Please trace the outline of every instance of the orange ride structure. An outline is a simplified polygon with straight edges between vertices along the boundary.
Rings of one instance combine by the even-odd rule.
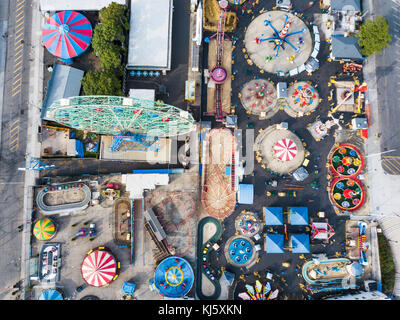
[[[203,166],[202,189],[201,200],[203,207],[207,214],[222,220],[233,212],[236,202],[236,187],[237,183],[236,172],[236,139],[230,130],[225,128],[217,128],[211,130],[206,136],[203,145]]]

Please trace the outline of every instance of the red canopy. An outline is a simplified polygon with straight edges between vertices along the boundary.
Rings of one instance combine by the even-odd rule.
[[[115,259],[109,252],[100,249],[96,249],[89,253],[83,261],[81,269],[82,274],[83,278],[89,285],[97,287],[101,287],[106,285],[113,281],[114,277],[117,272],[117,263]]]

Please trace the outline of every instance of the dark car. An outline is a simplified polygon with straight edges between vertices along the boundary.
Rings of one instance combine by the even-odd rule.
[[[95,224],[93,223],[91,223],[89,229],[89,236],[92,237],[96,236],[96,231]]]

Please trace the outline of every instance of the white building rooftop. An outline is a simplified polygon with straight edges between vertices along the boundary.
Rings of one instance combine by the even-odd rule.
[[[167,71],[171,69],[171,53],[172,25],[173,5],[172,0],[131,0],[131,10],[128,55],[127,69],[142,70],[165,70]]]

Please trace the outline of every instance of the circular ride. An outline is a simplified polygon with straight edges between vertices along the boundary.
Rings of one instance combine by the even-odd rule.
[[[82,263],[81,270],[82,276],[85,282],[91,286],[98,287],[103,287],[107,286],[112,282],[118,277],[119,269],[119,263],[108,248],[102,247],[97,247],[97,248],[90,250],[85,258]]]
[[[39,297],[38,296],[38,300],[64,300],[62,293],[60,292],[56,289],[49,289],[44,291],[43,291]]]
[[[172,256],[165,259],[159,264],[154,272],[154,284],[155,286],[163,296],[173,298],[178,298],[183,296],[190,291],[194,281],[194,275],[193,270],[191,266],[188,261],[180,257],[176,256]]]
[[[217,84],[221,84],[225,82],[227,78],[227,73],[226,69],[221,66],[216,66],[211,70],[210,75],[211,79]]]
[[[236,266],[246,266],[252,264],[256,258],[257,254],[254,243],[251,239],[244,236],[234,236],[229,239],[226,243],[225,248],[225,255],[227,259],[228,263],[232,264]]]
[[[311,54],[313,47],[313,42],[310,31],[303,20],[292,13],[277,10],[266,12],[258,16],[249,24],[245,36],[245,46],[249,57],[259,68],[263,69],[267,72],[280,74],[281,72],[285,73],[302,65],[307,61]]]
[[[42,218],[37,221],[34,225],[33,230],[33,234],[35,238],[42,241],[46,241],[52,239],[56,234],[56,226],[54,222],[51,219],[47,218]]]
[[[256,158],[258,162],[260,162],[271,171],[280,174],[288,174],[292,172],[302,165],[305,157],[305,151],[302,142],[295,134],[288,130],[284,129],[279,129],[274,126],[270,126],[261,132],[256,138],[254,148],[256,152]]]
[[[285,110],[290,116],[295,117],[301,116],[310,112],[313,112],[317,107],[319,103],[319,95],[316,89],[310,84],[306,82],[302,81],[303,82],[297,82],[293,85],[288,88],[288,97],[289,109],[285,107]]]
[[[256,280],[255,283],[251,281],[246,282],[240,281],[237,284],[234,291],[234,299],[237,300],[239,299],[244,300],[273,300],[278,299],[279,293],[279,289],[272,290],[270,278],[269,280],[265,281]],[[274,283],[273,286],[276,287],[276,283]]]
[[[364,162],[363,157],[359,149],[352,145],[348,144],[342,144],[333,149],[330,155],[329,160],[330,166],[332,173],[336,176],[355,177],[362,171]]]
[[[75,11],[67,10],[58,12],[52,16],[46,21],[42,30],[42,41],[44,45],[50,53],[57,57],[62,61],[66,63],[71,63],[73,58],[83,54],[90,46],[92,35],[92,28],[89,20],[85,16]]]
[[[249,236],[250,237],[256,234],[260,231],[262,225],[261,225],[260,221],[257,216],[254,212],[241,212],[235,220],[235,224],[236,230],[240,232],[243,235]]]
[[[347,211],[352,211],[356,210],[361,207],[365,199],[365,192],[362,185],[360,181],[353,179],[345,177],[340,177],[333,180],[331,184],[330,197],[332,203],[336,206],[342,210]]]
[[[244,84],[241,93],[240,99],[243,106],[247,111],[247,112],[256,115],[260,115],[263,111],[265,114],[265,118],[270,118],[274,115],[279,111],[279,107],[277,104],[277,94],[275,86],[269,81],[262,79],[254,79]]]

